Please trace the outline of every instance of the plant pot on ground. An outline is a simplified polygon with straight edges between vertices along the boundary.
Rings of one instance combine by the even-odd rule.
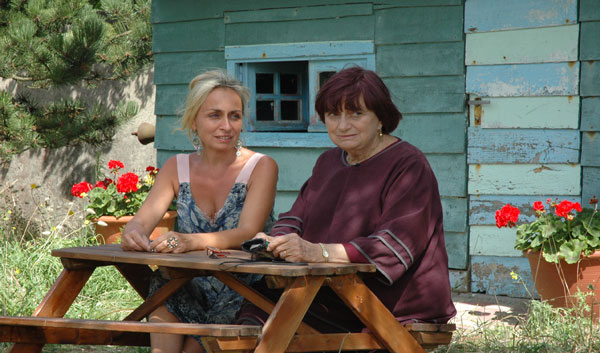
[[[598,198],[594,197],[590,201],[591,208],[582,208],[578,202],[547,200],[548,210],[541,201],[537,201],[532,205],[536,218],[533,222],[520,224],[517,228],[516,249],[524,252],[529,261],[535,286],[542,300],[546,300],[555,307],[572,307],[578,304],[574,296],[578,290],[591,293],[586,298],[586,303],[593,307],[592,313],[596,319],[600,312],[600,236],[600,216],[597,211]],[[520,212],[518,208],[507,204],[496,212],[496,223],[499,228],[516,226]]]

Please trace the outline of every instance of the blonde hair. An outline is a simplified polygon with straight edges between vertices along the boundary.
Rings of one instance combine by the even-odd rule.
[[[221,70],[212,70],[203,73],[195,77],[190,83],[190,90],[187,96],[185,109],[181,119],[181,124],[182,130],[187,131],[191,138],[192,135],[192,126],[197,113],[209,94],[216,88],[228,88],[233,90],[240,96],[242,103],[242,114],[245,115],[246,111],[246,107],[250,96],[249,91],[242,83],[228,75],[227,73]]]

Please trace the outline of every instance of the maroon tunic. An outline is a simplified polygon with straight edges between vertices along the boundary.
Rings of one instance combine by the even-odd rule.
[[[271,233],[275,236],[290,233],[298,233],[302,238],[315,243],[343,243],[352,262],[369,262],[376,265],[377,271],[375,275],[365,278],[365,282],[401,323],[411,320],[444,323],[457,313],[451,299],[448,266],[448,260],[444,238],[441,203],[436,178],[423,153],[409,143],[400,140],[359,165],[349,165],[346,161],[346,153],[337,147],[324,152],[317,161],[312,175],[303,186],[291,210],[281,214]]]

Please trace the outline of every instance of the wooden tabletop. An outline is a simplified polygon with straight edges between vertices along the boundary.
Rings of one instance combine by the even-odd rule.
[[[352,263],[348,264],[334,263],[305,263],[297,264],[285,262],[258,261],[260,262],[250,261],[250,254],[239,250],[228,250],[226,257],[210,258],[205,251],[195,251],[178,254],[156,253],[128,251],[123,251],[119,244],[110,244],[97,246],[64,248],[52,250],[52,255],[60,258],[88,262],[139,264],[188,269],[250,273],[295,277],[307,275],[343,275],[361,272],[375,272],[375,266],[371,264]]]

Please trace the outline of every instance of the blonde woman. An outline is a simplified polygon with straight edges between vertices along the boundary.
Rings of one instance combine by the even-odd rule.
[[[242,147],[239,140],[249,94],[245,87],[221,71],[208,71],[191,80],[185,111],[182,117],[182,128],[188,132],[198,153],[176,155],[167,160],[157,176],[154,186],[140,210],[124,229],[121,246],[124,250],[173,253],[178,253],[215,247],[220,249],[239,248],[240,244],[258,232],[268,228],[273,219],[272,212],[275,197],[278,169],[274,159]],[[243,299],[222,283],[212,277],[199,277],[184,286],[149,316],[151,322],[231,323]],[[203,352],[200,338],[166,334],[151,334],[152,352]],[[150,242],[148,236],[168,208],[174,197],[177,197],[177,229]],[[149,292],[153,293],[166,282],[155,272]],[[250,276],[241,279],[247,281],[254,281]]]

